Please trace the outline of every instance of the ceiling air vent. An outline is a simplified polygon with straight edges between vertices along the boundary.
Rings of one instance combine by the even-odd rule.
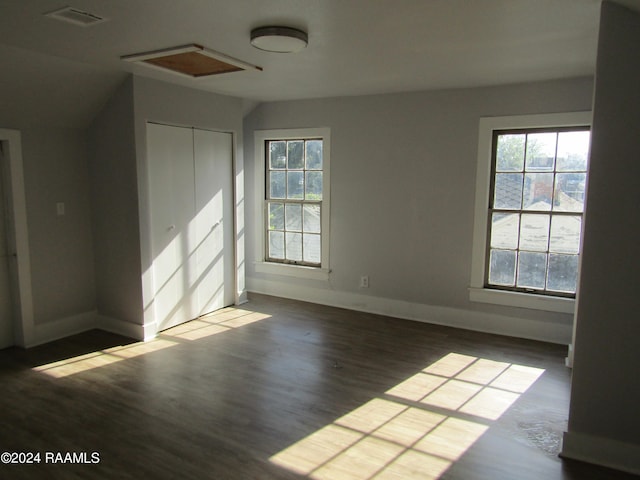
[[[107,19],[91,13],[68,6],[46,14],[44,15],[48,17],[80,26],[85,27],[106,21]]]

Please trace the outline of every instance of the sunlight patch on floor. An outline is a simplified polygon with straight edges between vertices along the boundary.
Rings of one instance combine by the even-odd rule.
[[[160,336],[167,337],[171,337],[186,340],[196,340],[225,332],[257,322],[272,317],[269,315],[237,308],[229,307],[198,318],[163,331]]]
[[[164,349],[178,345],[178,343],[173,341],[162,339],[156,339],[151,341],[135,343],[129,345],[119,346],[93,352],[63,360],[39,366],[33,368],[33,370],[43,373],[55,378],[60,378],[96,368],[106,366],[117,362]]]
[[[40,372],[55,378],[60,378],[89,370],[106,366],[128,359],[154,352],[178,345],[184,340],[191,341],[200,339],[242,327],[272,317],[269,315],[233,307],[228,307],[161,332],[155,339],[145,342],[138,342],[127,345],[113,347],[38,366],[34,367],[34,371]]]
[[[542,369],[451,353],[385,392],[384,398],[375,398],[271,457],[272,463],[312,479],[352,480],[385,479],[438,479],[490,428],[491,422],[496,420],[544,373]]]

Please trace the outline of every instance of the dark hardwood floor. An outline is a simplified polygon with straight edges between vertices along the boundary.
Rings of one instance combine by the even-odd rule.
[[[27,465],[0,464],[0,479],[98,479],[201,479],[398,478],[575,480],[636,478],[629,475],[557,458],[567,419],[570,372],[564,365],[566,347],[478,333],[251,294],[250,302],[166,331],[152,342],[138,343],[103,331],[93,331],[29,350],[9,349],[0,352],[0,451],[40,453],[40,463]]]

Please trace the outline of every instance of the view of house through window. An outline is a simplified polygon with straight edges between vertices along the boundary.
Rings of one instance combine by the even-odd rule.
[[[494,131],[492,154],[493,169],[489,211],[489,228],[486,282],[488,287],[556,295],[574,296],[576,292],[581,230],[584,207],[590,132],[588,127],[573,128],[511,130]]]
[[[322,235],[323,167],[323,139],[289,139],[287,140],[267,140],[265,145],[266,163],[266,221],[267,225],[266,256],[268,261],[321,267],[322,261]]]

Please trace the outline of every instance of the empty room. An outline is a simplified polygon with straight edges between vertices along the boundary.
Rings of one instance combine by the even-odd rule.
[[[638,253],[640,179],[640,0],[195,0],[191,1],[0,0],[0,322],[0,479],[358,479],[553,480],[630,479],[640,475],[640,415]]]

